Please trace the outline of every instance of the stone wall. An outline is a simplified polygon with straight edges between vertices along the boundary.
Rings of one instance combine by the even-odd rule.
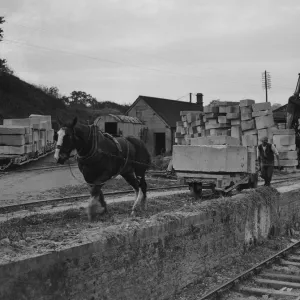
[[[217,266],[228,264],[248,247],[265,238],[277,228],[289,219],[289,205],[298,210],[296,199],[299,192],[288,192],[288,198],[284,194],[280,195],[275,189],[267,188],[260,188],[256,190],[230,198],[207,201],[192,208],[188,207],[174,213],[160,214],[146,220],[132,221],[116,226],[112,226],[88,244],[83,245],[62,251],[39,256],[13,263],[0,266],[0,299],[12,300],[19,299],[75,300],[110,299],[165,299],[170,297],[187,285],[200,279]],[[278,211],[284,219],[281,224],[278,218]],[[278,202],[282,205],[280,209]]]

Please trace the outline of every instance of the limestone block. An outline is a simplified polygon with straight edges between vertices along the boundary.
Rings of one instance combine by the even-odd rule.
[[[39,130],[34,130],[33,133],[33,142],[37,142],[39,139]]]
[[[242,107],[246,106],[250,106],[256,103],[255,102],[255,101],[251,99],[244,99],[246,100],[241,100],[239,106]]]
[[[246,121],[242,121],[241,124],[242,131],[245,131],[255,129],[255,123],[254,119],[253,119]]]
[[[0,146],[0,154],[19,155],[21,155],[26,153],[26,150],[24,145],[20,146]]]
[[[280,166],[285,167],[290,167],[297,166],[298,164],[298,160],[281,160],[280,158],[279,162],[280,160]],[[276,166],[278,166],[278,162],[276,158],[275,157],[274,164]]]
[[[244,107],[240,107],[240,110],[241,114],[252,114],[252,106],[242,106]]]
[[[228,121],[226,116],[218,116],[218,123],[227,124],[230,122]]]
[[[177,121],[176,123],[176,127],[182,127],[183,125],[183,121]]]
[[[209,119],[207,123],[210,124],[214,125],[218,124],[218,119]]]
[[[10,126],[0,125],[0,135],[23,135],[29,133],[30,133],[30,127],[12,126]]]
[[[287,151],[285,152],[279,152],[279,156],[280,160],[293,160],[297,159],[297,151]]]
[[[265,116],[257,117],[255,119],[255,124],[257,129],[269,128],[270,127],[274,126],[274,122],[273,115],[269,115]]]
[[[209,113],[205,114],[205,119],[210,119],[219,117],[218,116],[218,114],[216,113]]]
[[[209,135],[212,136],[222,136],[222,135],[226,136],[226,135],[230,136],[230,133],[228,129],[210,129],[209,131]]]
[[[273,131],[273,135],[295,135],[295,130],[293,129],[277,129]]]
[[[242,145],[247,147],[250,146],[257,146],[258,144],[258,140],[257,135],[243,135],[242,138]]]
[[[205,129],[209,129],[224,128],[228,128],[231,126],[228,124],[219,124],[221,123],[212,124],[206,123],[205,125]]]
[[[286,146],[291,145],[296,143],[296,139],[295,135],[274,135],[273,138],[273,143],[277,145]]]
[[[219,113],[227,113],[227,107],[225,106],[219,106]]]
[[[240,141],[242,133],[241,130],[241,129],[239,125],[237,126],[231,126],[231,137],[233,137],[239,140]]]
[[[0,145],[15,146],[21,146],[25,144],[25,135],[0,135]]]
[[[236,106],[230,106],[226,107],[226,113],[240,113],[240,109],[239,105],[234,105]]]
[[[201,111],[180,111],[180,116],[184,116],[188,114],[189,113],[199,114],[203,114],[203,112]]]
[[[25,118],[21,119],[4,119],[3,121],[3,125],[6,126],[13,126],[26,127],[30,127],[30,122],[29,118]]]
[[[173,166],[176,171],[213,172],[247,172],[247,157],[248,155],[246,147],[238,146],[221,145],[197,146],[193,145],[185,146],[173,145]]]
[[[250,146],[248,147],[247,148],[248,155],[247,160],[247,172],[253,174],[256,172],[256,165],[257,155],[257,151],[255,146],[253,147]]]
[[[252,112],[252,117],[256,117],[265,116],[272,114],[272,111],[271,110],[267,110],[265,111],[258,111]]]
[[[33,150],[33,145],[31,144],[26,144],[25,146],[24,144],[25,152],[26,153],[31,153]]]
[[[52,129],[51,116],[47,115],[30,115],[29,117],[30,123],[32,128],[39,129]]]
[[[257,129],[251,129],[253,130],[244,131],[243,134],[244,135],[257,135],[258,133]]]
[[[218,113],[219,111],[219,107],[209,106],[204,106],[204,110],[203,108],[204,113]]]
[[[222,135],[224,136],[218,136],[200,137],[191,139],[191,145],[240,145],[240,143],[239,139],[228,136]]]
[[[267,110],[271,110],[271,106],[270,102],[263,102],[261,103],[257,103],[252,105],[253,112],[263,111]]]
[[[252,118],[252,113],[241,113],[241,121],[251,120]]]
[[[276,146],[276,147],[279,152],[294,151],[296,150],[296,144],[291,145],[287,146],[277,145],[273,142]]]
[[[229,120],[231,121],[231,125],[233,126],[240,125],[241,124],[241,120],[239,119],[231,119],[233,120]]]
[[[226,117],[227,117],[228,120],[235,119],[239,119],[240,117],[240,113],[227,113]]]

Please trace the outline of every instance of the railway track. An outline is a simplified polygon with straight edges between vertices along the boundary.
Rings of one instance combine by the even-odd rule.
[[[22,210],[29,209],[46,205],[55,205],[63,202],[67,203],[71,201],[74,202],[83,200],[88,198],[91,196],[88,194],[81,194],[79,195],[75,195],[64,197],[47,199],[43,200],[38,200],[30,202],[25,202],[17,204],[7,205],[0,206],[0,214],[3,214]],[[155,188],[149,188],[148,191],[172,190],[183,188],[189,189],[187,185],[173,185],[171,186],[167,186]],[[104,193],[104,196],[118,196],[128,194],[133,192],[131,189],[129,190],[118,191],[112,192],[108,192]],[[217,194],[213,195],[209,190],[205,190],[202,197],[203,199],[212,198],[216,198],[220,196]],[[277,184],[282,183],[287,181],[287,179],[280,179],[278,180],[273,180],[272,183]],[[288,180],[295,179],[299,179],[300,177],[299,176],[295,177],[289,177]],[[262,185],[261,181],[258,185]]]
[[[255,297],[251,299],[283,299],[300,300],[300,241],[299,241],[279,252],[248,270],[239,275],[203,296],[198,300],[209,300],[213,299],[228,300],[237,300],[250,299],[250,295]]]

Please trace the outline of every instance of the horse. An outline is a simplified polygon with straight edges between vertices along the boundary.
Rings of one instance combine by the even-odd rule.
[[[138,138],[132,136],[116,138],[100,130],[96,124],[86,125],[77,122],[76,116],[71,123],[63,124],[59,121],[61,127],[57,133],[57,140],[54,158],[58,164],[63,164],[71,157],[71,153],[76,150],[78,167],[90,189],[90,199],[87,211],[89,221],[93,221],[98,213],[103,214],[108,212],[107,205],[102,190],[103,185],[109,180],[120,175],[132,186],[135,192],[135,200],[132,207],[131,216],[135,216],[139,202],[142,210],[147,210],[147,185],[145,175],[151,164],[151,157],[144,142]],[[103,211],[99,212],[100,203]]]

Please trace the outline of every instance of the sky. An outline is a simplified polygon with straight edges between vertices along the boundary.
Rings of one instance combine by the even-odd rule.
[[[0,16],[5,16],[4,38],[0,45],[0,57],[7,59],[9,65],[20,78],[33,84],[58,87],[61,95],[68,95],[75,90],[83,91],[96,97],[98,101],[112,101],[122,104],[131,104],[141,95],[185,101],[189,101],[189,93],[203,93],[205,106],[215,99],[226,101],[238,101],[242,99],[253,99],[257,102],[265,102],[265,92],[262,87],[262,73],[266,70],[271,75],[271,87],[268,91],[269,101],[273,103],[286,104],[290,96],[294,93],[300,68],[300,0],[206,0],[66,0],[0,0]]]

